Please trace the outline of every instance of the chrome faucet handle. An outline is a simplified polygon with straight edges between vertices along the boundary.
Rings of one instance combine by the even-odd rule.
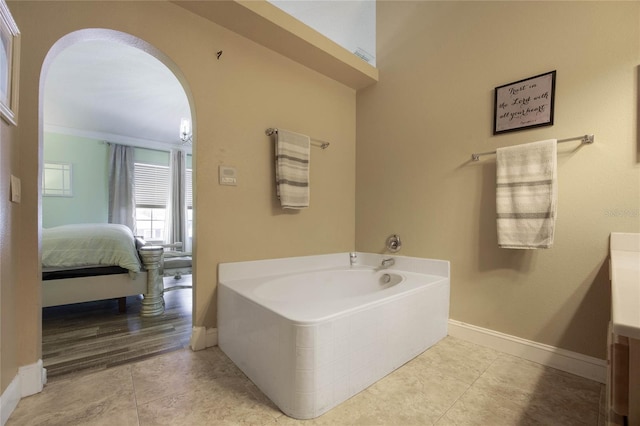
[[[387,238],[386,245],[387,249],[392,252],[398,252],[401,248],[402,244],[401,240],[399,236],[395,234],[393,234]]]

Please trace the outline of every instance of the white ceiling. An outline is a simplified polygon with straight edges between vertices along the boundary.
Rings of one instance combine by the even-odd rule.
[[[141,50],[116,41],[100,40],[78,42],[65,49],[55,57],[49,68],[45,82],[44,113],[45,130],[97,138],[113,142],[146,146],[158,143],[178,145],[181,117],[190,118],[190,109],[186,95],[180,83],[171,71],[157,59]]]

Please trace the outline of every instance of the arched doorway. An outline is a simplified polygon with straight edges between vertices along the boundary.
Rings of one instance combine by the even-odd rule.
[[[56,42],[45,59],[40,81],[39,143],[41,180],[46,184],[40,189],[39,206],[42,227],[39,234],[42,241],[42,228],[78,223],[106,223],[108,218],[105,178],[108,173],[105,157],[112,144],[134,147],[136,165],[149,166],[157,176],[170,176],[171,151],[179,150],[185,153],[186,173],[192,176],[194,134],[181,139],[183,118],[191,122],[195,118],[191,93],[178,67],[160,51],[144,41],[128,34],[107,29],[87,29],[71,33]],[[186,283],[182,278],[178,291],[166,293],[167,315],[155,319],[153,324],[140,318],[136,300],[127,299],[127,313],[118,313],[116,301],[101,301],[44,309],[43,314],[43,361],[50,377],[76,370],[81,367],[101,368],[110,363],[109,352],[120,352],[118,363],[128,358],[115,340],[101,344],[92,339],[94,347],[81,349],[84,341],[95,330],[97,340],[106,335],[135,342],[133,346],[122,343],[130,349],[130,359],[139,359],[140,352],[150,353],[144,339],[131,339],[131,334],[135,333],[156,341],[153,331],[140,332],[149,326],[164,330],[164,342],[155,348],[158,353],[188,345],[191,327],[192,291],[184,288]],[[157,243],[164,242],[163,230],[169,229],[163,222],[168,205],[139,205],[136,200],[139,234]],[[54,165],[51,176],[65,177],[56,170],[57,165],[68,166],[69,182],[73,184],[69,196],[47,196],[45,167],[48,163]],[[68,333],[60,329],[59,324],[70,324],[76,331]],[[185,248],[189,251],[191,233],[187,230]],[[67,354],[56,360],[49,357],[50,353]],[[68,351],[51,344],[69,345]],[[60,333],[72,336],[67,340],[60,339]],[[154,180],[153,191],[162,187]],[[167,332],[167,327],[175,327],[176,333]],[[179,320],[162,324],[163,319]],[[49,327],[44,323],[48,321],[57,321]],[[180,309],[181,313],[170,312],[172,308]],[[193,202],[186,204],[192,213]],[[191,226],[194,217],[187,215]],[[69,359],[70,351],[77,354]]]

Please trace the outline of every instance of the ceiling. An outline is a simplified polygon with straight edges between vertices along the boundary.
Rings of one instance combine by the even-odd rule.
[[[51,63],[47,73],[44,92],[44,120],[45,130],[94,138],[119,143],[150,147],[158,146],[179,145],[180,118],[191,118],[188,99],[180,83],[171,71],[155,57],[137,48],[112,40],[89,40],[75,43],[58,54]]]

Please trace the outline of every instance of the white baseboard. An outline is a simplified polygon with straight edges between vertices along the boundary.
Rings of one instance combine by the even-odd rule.
[[[216,346],[218,338],[217,328],[212,328],[206,329],[204,326],[192,327],[192,335],[190,341],[190,348],[194,351],[202,350],[209,347]]]
[[[43,368],[43,362],[40,358],[36,363],[21,367],[18,370],[18,375],[20,379],[21,397],[29,396],[41,392],[46,381],[46,369]]]
[[[602,383],[606,383],[607,370],[606,369],[607,361],[578,353],[524,339],[450,319],[449,324],[449,335],[500,351],[515,356]]]
[[[4,426],[12,413],[17,406],[21,398],[20,393],[20,381],[19,376],[16,376],[5,390],[0,397],[0,425]]]
[[[8,420],[10,416],[17,406],[21,398],[41,392],[46,381],[46,369],[44,369],[42,360],[38,360],[37,362],[26,366],[19,367],[17,374],[10,384],[5,390],[0,397],[0,425],[4,426]]]
[[[218,342],[218,332],[217,328],[210,328],[206,330],[206,347],[208,348],[210,347],[217,346]]]

